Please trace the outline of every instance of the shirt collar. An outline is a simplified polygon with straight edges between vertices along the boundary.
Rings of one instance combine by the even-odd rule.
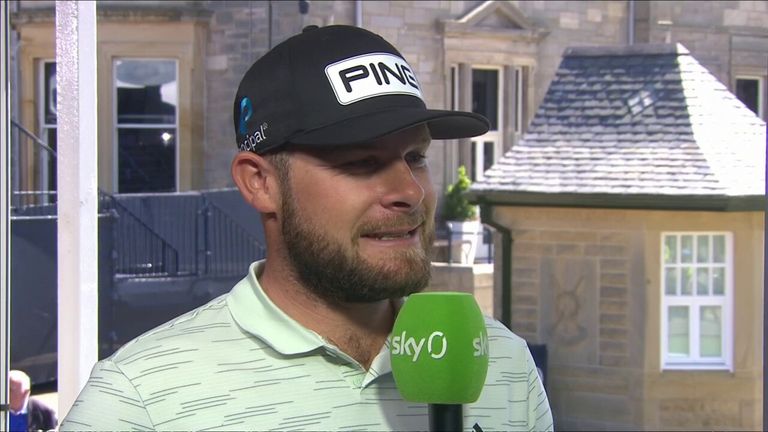
[[[305,327],[286,314],[269,299],[260,285],[258,278],[263,272],[266,260],[261,260],[251,264],[247,276],[234,286],[226,301],[234,320],[242,329],[255,336],[283,355],[294,355],[307,354],[324,347],[337,350],[331,346],[317,333]],[[392,371],[389,362],[389,342],[387,341],[372,365],[381,373]],[[397,315],[404,302],[404,297],[391,300]]]
[[[284,355],[292,355],[305,354],[323,347],[325,343],[321,337],[315,332],[306,328],[285,313],[273,303],[263,291],[258,280],[264,269],[265,260],[253,262],[249,268],[248,275],[235,286],[227,298],[227,303],[234,320],[241,328],[257,337],[274,349]]]
[[[16,415],[20,415],[27,414],[28,412],[29,398],[30,400],[29,395],[25,400],[23,405],[22,406],[21,410],[17,411],[9,410],[12,414]]]

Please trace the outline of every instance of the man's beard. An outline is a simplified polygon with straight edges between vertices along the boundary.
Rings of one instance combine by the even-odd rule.
[[[431,274],[430,253],[434,239],[434,222],[426,212],[407,216],[403,215],[383,222],[365,224],[354,233],[349,247],[345,247],[299,215],[290,190],[284,193],[282,206],[282,231],[289,259],[300,282],[315,295],[327,301],[363,303],[401,297],[423,290],[429,282]],[[420,233],[421,248],[394,252],[381,263],[371,263],[360,255],[357,240],[362,232],[382,232],[390,227],[414,226],[421,222]]]

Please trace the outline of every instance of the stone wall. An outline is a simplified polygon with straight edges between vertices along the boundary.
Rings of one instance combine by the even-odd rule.
[[[488,264],[470,265],[452,264],[432,262],[432,279],[427,291],[438,291],[461,292],[473,294],[481,310],[485,315],[494,316],[494,301],[493,270],[492,265]]]
[[[569,46],[600,45],[624,45],[627,41],[627,1],[582,1],[578,2],[557,0],[559,1],[523,1],[513,2],[536,24],[548,30],[549,34],[544,38],[539,47],[537,68],[535,72],[535,82],[534,111],[539,106],[560,63],[564,50]]]
[[[222,187],[231,185],[229,166],[235,150],[232,116],[234,95],[240,79],[251,64],[271,47],[299,32],[307,25],[355,24],[355,1],[312,1],[307,16],[298,15],[297,1],[271,2],[271,11],[268,2],[226,2],[209,2],[209,8],[213,11],[207,47],[208,62],[206,84],[207,97],[206,138],[206,161],[205,174],[209,187]],[[413,2],[409,1],[395,2],[363,2],[363,26],[381,35],[398,47],[417,73],[425,99],[429,107],[442,108],[447,106],[445,98],[445,73],[443,69],[441,37],[436,32],[436,24],[440,19],[452,18],[475,2],[457,2],[443,1]],[[435,142],[430,149],[431,175],[438,191],[444,188],[444,142]]]
[[[760,429],[762,347],[763,215],[759,213],[634,211],[626,210],[500,207],[494,210],[494,219],[510,229],[512,234],[512,330],[533,343],[546,343],[549,353],[547,392],[555,415],[556,429],[577,430],[673,430],[707,429],[752,430]],[[661,364],[661,300],[660,275],[661,233],[668,231],[728,231],[734,238],[733,358],[733,370],[665,370]],[[497,253],[494,272],[498,274],[503,263]],[[501,288],[497,278],[496,297]]]
[[[649,40],[639,40],[639,42],[679,42],[686,46],[695,58],[727,86],[732,88],[736,74],[755,73],[765,77],[768,63],[768,2],[764,1],[678,1],[676,2],[650,2],[650,19],[648,23],[651,29]]]
[[[549,352],[549,369],[550,399],[554,410],[559,413],[557,424],[559,429],[577,429],[608,430],[630,428],[641,421],[640,408],[634,400],[637,396],[638,361],[630,362],[630,333],[639,329],[632,327],[629,294],[630,271],[632,256],[632,233],[621,230],[578,229],[574,227],[559,229],[513,229],[513,284],[512,307],[513,329],[528,340],[547,343]]]

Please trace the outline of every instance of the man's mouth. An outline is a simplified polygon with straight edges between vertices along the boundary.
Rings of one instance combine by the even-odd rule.
[[[411,228],[407,228],[383,231],[363,234],[362,237],[385,241],[391,241],[395,240],[408,239],[414,236],[421,225]]]

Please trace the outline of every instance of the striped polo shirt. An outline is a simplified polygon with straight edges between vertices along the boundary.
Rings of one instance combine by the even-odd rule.
[[[396,430],[428,430],[427,405],[404,401],[395,385],[391,370],[388,346],[384,345],[368,370],[315,332],[304,327],[275,306],[263,292],[257,279],[265,267],[263,261],[252,264],[247,276],[228,293],[140,336],[122,347],[110,357],[96,364],[88,381],[61,425],[60,430]],[[549,404],[526,343],[495,320],[487,318],[490,360],[486,382],[479,400],[464,407],[464,424],[466,430],[551,430],[553,426]]]

